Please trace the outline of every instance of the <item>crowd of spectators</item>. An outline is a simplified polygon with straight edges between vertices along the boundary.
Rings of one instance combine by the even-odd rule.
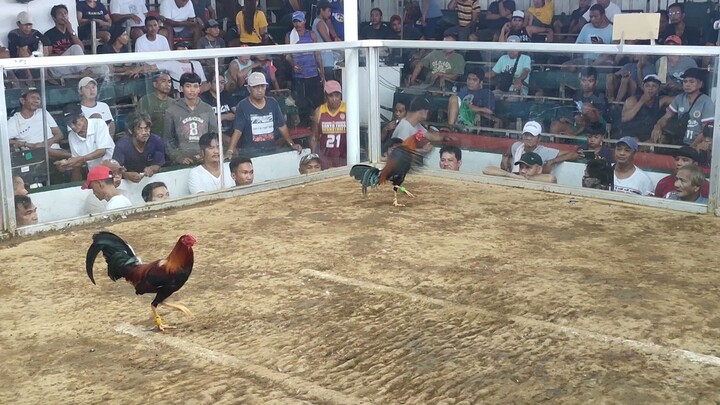
[[[13,150],[43,150],[47,144],[50,167],[64,180],[85,181],[97,200],[112,208],[125,203],[118,180],[137,183],[169,166],[192,167],[190,193],[220,189],[220,148],[231,164],[225,179],[226,187],[251,184],[254,174],[250,157],[289,147],[301,153],[303,147],[291,137],[286,106],[296,107],[299,127],[309,127],[309,154],[301,158],[300,173],[346,165],[345,110],[340,79],[335,70],[344,57],[338,51],[307,52],[302,44],[343,41],[343,1],[285,1],[283,10],[261,10],[259,0],[248,0],[241,10],[225,5],[214,11],[208,1],[160,0],[158,9],[151,12],[143,0],[114,0],[108,6],[97,0],[77,1],[77,27],[70,20],[67,6],[59,3],[50,10],[55,26],[43,33],[35,30],[32,12],[24,11],[16,15],[16,28],[8,33],[6,57],[29,57],[38,52],[46,56],[184,50],[285,43],[297,45],[299,51],[281,56],[259,54],[222,60],[217,72],[213,61],[181,59],[163,62],[48,68],[48,85],[77,86],[78,102],[63,107],[63,128],[41,105],[37,69],[10,70],[4,79],[7,88],[20,88],[19,108],[8,113],[9,140]],[[697,165],[707,165],[708,147],[714,116],[714,103],[708,95],[707,59],[683,56],[605,55],[593,52],[591,45],[611,43],[613,18],[624,11],[610,0],[581,1],[570,16],[555,16],[553,0],[534,0],[526,10],[517,9],[514,0],[495,1],[484,11],[477,0],[451,0],[446,7],[458,17],[447,19],[440,0],[420,0],[407,6],[404,15],[385,16],[380,8],[370,10],[370,20],[359,24],[360,39],[416,39],[457,41],[540,42],[575,42],[589,45],[587,53],[563,56],[511,52],[483,55],[453,50],[408,51],[401,59],[406,64],[401,87],[447,98],[445,110],[436,112],[424,96],[395,104],[393,118],[381,128],[384,150],[422,129],[431,141],[443,141],[442,130],[428,129],[426,121],[446,114],[443,124],[452,132],[469,132],[475,127],[512,128],[514,124],[496,114],[499,103],[533,101],[533,97],[556,96],[571,107],[551,120],[526,122],[521,139],[505,154],[501,168],[487,168],[488,174],[509,174],[535,180],[555,182],[550,170],[562,161],[592,157],[615,162],[613,189],[652,195],[632,157],[648,143],[681,145]],[[685,19],[685,3],[674,3],[662,15],[657,41],[659,46],[716,45],[710,17],[702,25],[689,25]],[[153,86],[147,94],[138,94],[130,114],[125,114],[122,132],[109,104],[99,99],[100,86],[137,79],[146,80]],[[548,93],[534,85],[531,78],[542,73],[537,65],[566,72],[578,72],[580,86],[569,96]],[[564,153],[539,144],[542,125],[565,142],[578,144],[579,152]],[[442,169],[459,170],[463,162],[461,149],[444,149],[440,151]],[[168,187],[153,181],[143,192],[143,200],[152,201],[169,195]],[[269,92],[291,89],[282,106]],[[693,172],[687,170],[672,183],[693,180]],[[93,30],[100,45],[97,49],[87,49]],[[282,35],[271,35],[271,24],[281,27]],[[604,142],[609,136],[618,140],[611,149]]]

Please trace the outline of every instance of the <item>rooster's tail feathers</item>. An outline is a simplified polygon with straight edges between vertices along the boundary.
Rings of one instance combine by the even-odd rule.
[[[93,242],[88,251],[86,257],[86,270],[89,277],[94,284],[95,282],[93,275],[93,266],[98,253],[102,252],[108,266],[108,276],[114,281],[125,276],[128,267],[140,264],[140,260],[136,256],[132,247],[119,237],[112,233],[103,231],[95,234],[93,237]]]
[[[380,182],[380,170],[374,167],[368,165],[362,164],[357,164],[351,167],[350,175],[361,182],[362,186],[362,191],[365,196],[367,192],[368,187],[372,187],[377,186]]]

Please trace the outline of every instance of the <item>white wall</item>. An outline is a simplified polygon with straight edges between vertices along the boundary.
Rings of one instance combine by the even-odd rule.
[[[25,4],[19,3],[14,0],[0,0],[0,7],[3,11],[0,14],[0,40],[6,47],[8,43],[7,36],[10,31],[17,28],[16,21],[17,14],[23,11],[28,11],[34,20],[33,28],[43,33],[53,27],[54,23],[50,15],[50,11],[53,6],[57,4],[63,4],[67,6],[73,25],[77,30],[76,4],[75,0],[33,0]]]

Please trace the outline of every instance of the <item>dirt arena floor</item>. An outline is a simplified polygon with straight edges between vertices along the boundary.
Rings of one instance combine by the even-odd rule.
[[[0,354],[2,358],[0,404],[76,403],[291,404],[473,404],[528,403],[659,404],[684,403],[717,404],[720,400],[720,299],[717,268],[720,258],[719,219],[561,195],[411,175],[406,186],[418,196],[404,208],[393,208],[391,189],[373,190],[367,199],[348,177],[178,209],[151,213],[49,236],[4,242],[0,251]],[[115,232],[131,243],[146,262],[167,255],[182,232],[196,234],[196,267],[186,286],[170,300],[187,305],[196,315],[192,318],[163,309],[164,321],[179,327],[164,333],[151,330],[150,296],[137,296],[125,281],[113,283],[105,275],[105,264],[97,261],[95,287],[84,273],[85,254],[92,234],[101,228]]]

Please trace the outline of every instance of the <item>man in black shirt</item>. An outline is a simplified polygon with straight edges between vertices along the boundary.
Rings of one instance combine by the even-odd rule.
[[[382,20],[382,11],[378,8],[373,8],[371,11],[371,22],[362,24],[359,30],[359,39],[389,39],[393,36],[391,29]]]

